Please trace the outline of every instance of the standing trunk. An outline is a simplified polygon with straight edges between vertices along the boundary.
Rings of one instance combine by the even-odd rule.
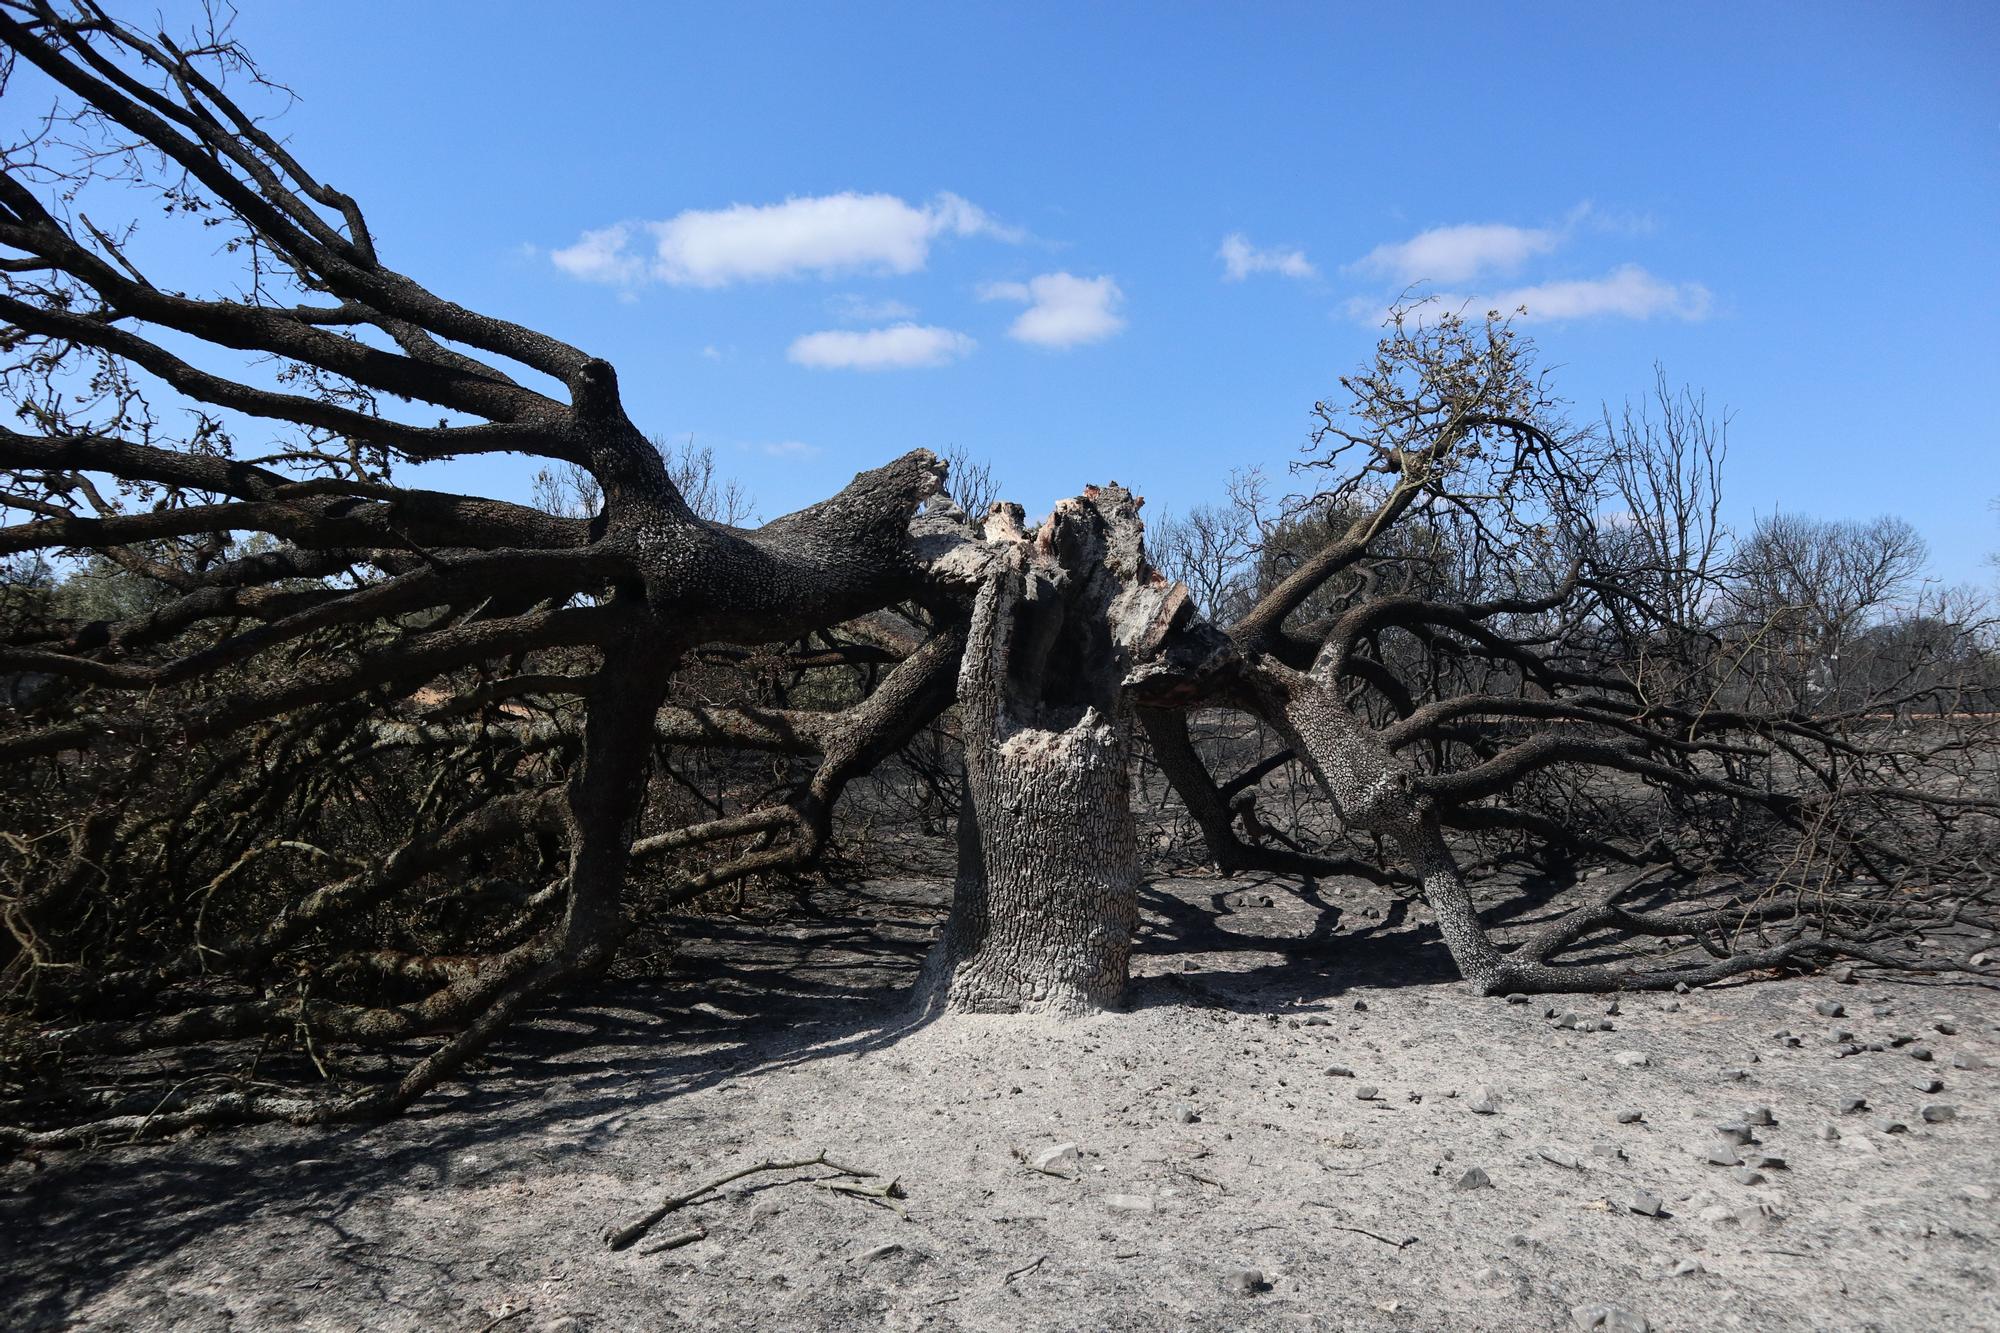
[[[671,671],[671,655],[645,643],[626,643],[608,652],[592,686],[582,759],[568,785],[567,818],[570,846],[569,891],[565,914],[555,940],[559,955],[575,970],[587,973],[609,963],[622,935],[622,900],[626,873],[651,770],[653,718],[665,694]]]
[[[965,749],[966,791],[961,813],[958,874],[952,913],[920,985],[921,1002],[933,1009],[1080,1015],[1118,1004],[1127,980],[1140,877],[1129,783],[1132,719],[1120,686],[1130,653],[1151,649],[1185,601],[1143,562],[1136,500],[1115,486],[1061,504],[1031,544],[1006,522],[993,537],[995,562],[976,597],[958,692]]]

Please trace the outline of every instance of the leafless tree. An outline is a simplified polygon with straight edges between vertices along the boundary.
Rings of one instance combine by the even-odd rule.
[[[1231,708],[1264,722],[1322,787],[1358,847],[1387,847],[1428,902],[1462,972],[1481,990],[1663,986],[1844,954],[1901,962],[1884,941],[1913,921],[1979,918],[1958,889],[1989,870],[1993,793],[1949,765],[1969,743],[1879,736],[1871,721],[1894,694],[1823,717],[1767,708],[1744,689],[1727,636],[1673,643],[1663,670],[1645,580],[1596,531],[1609,442],[1564,426],[1523,342],[1504,320],[1399,322],[1336,402],[1320,405],[1301,541],[1215,620],[1147,558],[1138,499],[1112,483],[1065,501],[1031,530],[1019,505],[953,503],[943,461],[921,449],[858,476],[835,497],[755,527],[704,451],[663,451],[627,416],[612,366],[565,341],[444,299],[388,265],[357,201],[313,175],[255,114],[268,85],[224,31],[171,40],[116,21],[91,1],[0,0],[8,97],[51,95],[54,109],[0,154],[0,388],[19,428],[0,428],[5,714],[0,716],[0,912],[10,1144],[275,1116],[307,1121],[392,1113],[450,1076],[539,996],[602,975],[633,930],[635,901],[669,908],[755,877],[807,869],[826,852],[842,793],[955,705],[966,773],[954,909],[922,990],[931,1007],[1078,1011],[1114,1003],[1124,987],[1139,875],[1128,776],[1139,718],[1190,810],[1230,800],[1173,732],[1189,708]],[[1601,894],[1510,955],[1488,939],[1446,832],[1515,837],[1632,859],[1663,852],[1573,819],[1601,775],[1747,812],[1812,854],[1792,893],[1693,916],[1639,912]],[[402,485],[401,467],[486,451],[526,454],[548,468],[537,507]],[[1599,928],[1702,940],[1716,957],[1655,968],[1561,965],[1558,954]],[[206,1066],[168,1091],[78,1076],[123,1055],[234,1043],[254,1052],[247,1069]],[[129,211],[209,237],[228,275],[157,272]],[[100,561],[145,596],[65,603],[51,567]],[[768,756],[763,782],[698,783],[662,752]],[[286,1058],[326,1076],[317,1092],[267,1073]],[[334,1050],[384,1053],[364,1074]]]
[[[1798,706],[1813,706],[1839,698],[1845,679],[1840,654],[1869,619],[1912,588],[1928,555],[1923,539],[1905,520],[1886,516],[1867,522],[1820,520],[1793,514],[1776,514],[1759,521],[1737,555],[1730,586],[1747,634],[1755,635],[1758,657],[1768,665],[1772,686]]]

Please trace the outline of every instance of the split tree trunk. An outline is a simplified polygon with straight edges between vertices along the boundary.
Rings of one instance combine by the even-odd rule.
[[[1144,564],[1136,500],[1115,485],[1063,503],[1030,543],[1005,511],[987,526],[994,559],[975,601],[958,694],[965,748],[966,790],[960,818],[959,866],[952,912],[920,986],[920,1002],[935,1010],[1081,1015],[1118,1004],[1127,982],[1140,876],[1129,779],[1133,716],[1121,689],[1126,662],[1155,646],[1186,599]]]

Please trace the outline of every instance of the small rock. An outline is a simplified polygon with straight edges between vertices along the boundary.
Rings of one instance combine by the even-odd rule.
[[[1749,1070],[1740,1067],[1722,1070],[1722,1076],[1725,1081],[1747,1081],[1751,1076]]]
[[[884,1259],[901,1251],[903,1247],[898,1243],[890,1242],[877,1245],[863,1252],[855,1257],[862,1262],[872,1262]]]
[[[1957,1069],[1966,1070],[1978,1070],[1986,1067],[1985,1057],[1973,1052],[1962,1052],[1955,1055],[1952,1060],[1952,1066]]]
[[[1626,1159],[1626,1154],[1623,1149],[1614,1144],[1601,1144],[1593,1144],[1590,1152],[1594,1156],[1616,1161]]]
[[[1829,976],[1836,982],[1842,984],[1854,984],[1856,977],[1855,968],[1851,965],[1843,964],[1831,970]]]
[[[1702,1264],[1698,1261],[1693,1259],[1681,1259],[1674,1264],[1671,1270],[1671,1276],[1687,1276],[1706,1272]]]
[[[1176,1118],[1179,1123],[1186,1124],[1191,1124],[1200,1120],[1196,1109],[1192,1103],[1182,1102],[1176,1107]]]
[[[1467,1105],[1474,1114],[1487,1115],[1495,1114],[1503,1103],[1500,1095],[1489,1086],[1482,1086],[1477,1091],[1475,1098]]]
[[[1355,1076],[1354,1071],[1347,1066],[1336,1064],[1328,1067],[1325,1072],[1329,1076],[1343,1078],[1351,1078]]]
[[[1742,1205],[1735,1210],[1735,1217],[1738,1225],[1750,1230],[1767,1231],[1775,1227],[1781,1218],[1779,1211],[1768,1204],[1760,1202]]]
[[[1246,1268],[1231,1270],[1224,1283],[1232,1293],[1244,1296],[1252,1296],[1268,1289],[1269,1284],[1260,1270]]]
[[[1847,1044],[1853,1041],[1854,1035],[1852,1031],[1844,1028],[1830,1029],[1827,1035],[1829,1041],[1835,1044]]]
[[[1630,1068],[1646,1067],[1650,1063],[1648,1055],[1639,1051],[1627,1050],[1616,1053],[1613,1058],[1614,1062],[1621,1067]]]
[[[1578,1158],[1565,1150],[1555,1147],[1544,1147],[1537,1150],[1541,1159],[1566,1169],[1578,1170],[1582,1169],[1582,1164]]]
[[[1608,1016],[1618,1016],[1621,1012],[1621,1006],[1618,1000],[1615,999],[1610,1002],[1605,1011]]]
[[[1762,1153],[1749,1155],[1746,1159],[1746,1164],[1767,1170],[1787,1169],[1787,1161],[1783,1156],[1775,1154]]]
[[[1079,1149],[1075,1143],[1063,1143],[1044,1150],[1033,1157],[1032,1162],[1035,1169],[1045,1174],[1068,1177],[1073,1177],[1079,1168]]]
[[[1885,1118],[1877,1121],[1874,1127],[1880,1132],[1886,1135],[1894,1135],[1908,1132],[1908,1125],[1901,1121],[1889,1118]]]
[[[1367,1011],[1369,1007],[1366,1001],[1358,998],[1352,1002],[1352,1009],[1356,1012],[1363,1012]]]
[[[1582,1021],[1582,1016],[1574,1011],[1568,1011],[1561,1014],[1554,1022],[1554,1027],[1558,1029],[1564,1029],[1575,1030]]]
[[[1839,1106],[1840,1113],[1844,1115],[1860,1113],[1868,1108],[1867,1099],[1860,1097],[1850,1097],[1841,1099]]]
[[[1640,1123],[1643,1119],[1643,1114],[1637,1109],[1625,1109],[1616,1113],[1615,1118],[1617,1123],[1624,1124]]]
[[[1301,1026],[1331,1026],[1331,1021],[1326,1015],[1317,1013],[1308,1015],[1301,1020]]]
[[[1843,1017],[1845,1013],[1844,1005],[1839,1002],[1831,1000],[1824,1000],[1816,1003],[1815,1010],[1820,1016],[1832,1018]]]
[[[1928,1062],[1934,1059],[1934,1053],[1926,1046],[1914,1045],[1909,1047],[1906,1053],[1910,1058],[1923,1062]]]
[[[1528,996],[1521,993],[1510,993],[1505,998],[1505,1002],[1510,1005],[1525,1005],[1528,1000]]]
[[[1640,1189],[1628,1200],[1627,1207],[1629,1211],[1650,1217],[1659,1217],[1664,1209],[1664,1201],[1659,1195]]]
[[[1492,1182],[1487,1172],[1482,1168],[1474,1166],[1463,1172],[1455,1183],[1454,1189],[1465,1191],[1492,1187]]]
[[[1719,1228],[1738,1224],[1739,1220],[1734,1209],[1725,1204],[1718,1203],[1701,1209],[1698,1215],[1699,1220],[1711,1226]]]
[[[1727,1142],[1717,1142],[1697,1151],[1710,1164],[1729,1167],[1739,1166],[1743,1160],[1735,1144]]]
[[[1766,1105],[1749,1108],[1745,1111],[1742,1117],[1743,1122],[1753,1127],[1773,1126],[1776,1122],[1772,1109]]]
[[[1681,1011],[1682,1007],[1679,1001],[1670,1001],[1663,1006],[1663,1012],[1676,1013]]]
[[[1913,1086],[1919,1091],[1926,1094],[1934,1094],[1944,1090],[1944,1084],[1942,1080],[1936,1077],[1929,1077],[1914,1081]]]
[[[1157,1211],[1156,1201],[1150,1196],[1127,1194],[1107,1194],[1103,1199],[1105,1206],[1115,1211],[1142,1213],[1153,1213]]]
[[[1677,982],[1674,987],[1675,994],[1684,995],[1690,993],[1690,987],[1684,982]]]
[[[1942,1035],[1951,1036],[1957,1034],[1959,1030],[1958,1025],[1955,1021],[1947,1019],[1941,1019],[1934,1023],[1934,1029]]]
[[[1956,1108],[1948,1104],[1932,1103],[1922,1107],[1920,1113],[1924,1121],[1928,1123],[1944,1123],[1954,1120],[1956,1115]]]
[[[1378,1099],[1379,1089],[1373,1084],[1363,1084],[1357,1086],[1353,1092],[1356,1099],[1365,1101]]]
[[[1732,1174],[1738,1183],[1748,1186],[1753,1186],[1763,1183],[1767,1179],[1762,1172],[1748,1166],[1744,1166],[1735,1169]]]
[[[1831,1124],[1821,1125],[1818,1134],[1819,1138],[1824,1141],[1831,1142],[1838,1141],[1841,1136],[1839,1130]]]
[[[1754,1135],[1750,1126],[1737,1122],[1726,1122],[1717,1125],[1716,1130],[1721,1141],[1735,1145],[1747,1145],[1753,1141]]]

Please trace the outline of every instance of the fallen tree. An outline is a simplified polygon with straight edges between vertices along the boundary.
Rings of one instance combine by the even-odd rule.
[[[1222,866],[1396,875],[1418,887],[1466,979],[1481,991],[1646,988],[1846,955],[1902,965],[1913,927],[1985,918],[1995,804],[1982,713],[1934,670],[1816,715],[1761,697],[1744,628],[1699,625],[1656,594],[1672,563],[1612,546],[1596,518],[1607,440],[1566,429],[1505,322],[1399,321],[1338,409],[1323,406],[1317,463],[1343,479],[1304,500],[1323,534],[1239,616],[1218,625],[1147,560],[1137,498],[1112,484],[1064,502],[1033,529],[1005,502],[975,522],[948,499],[946,466],[922,449],[861,475],[831,499],[749,530],[697,510],[624,406],[612,366],[556,338],[445,300],[383,262],[359,203],[315,176],[226,89],[255,70],[221,33],[175,44],[83,5],[0,0],[10,94],[30,76],[57,99],[48,121],[6,151],[0,179],[1,382],[20,429],[0,429],[4,641],[5,892],[9,1142],[19,1145],[274,1116],[307,1122],[393,1113],[453,1074],[538,997],[606,972],[632,927],[635,892],[666,908],[759,876],[809,869],[827,850],[842,792],[951,711],[965,750],[956,902],[922,992],[933,1009],[1088,1011],[1122,995],[1140,882],[1127,763],[1143,730]],[[1705,913],[1639,912],[1602,893],[1511,954],[1491,943],[1447,836],[1456,829],[1684,868],[1724,851],[1780,887]],[[1231,791],[1213,781],[1181,720],[1193,708],[1240,709],[1272,726],[1359,841],[1343,860],[1245,844],[1232,832]],[[588,476],[596,511],[574,515],[400,484],[397,467],[504,450]],[[100,227],[83,209],[148,199],[215,236],[242,267],[217,295],[148,274],[132,226]],[[202,1067],[169,1086],[79,1079],[99,1059],[234,1043],[254,1053],[247,1069]],[[1673,803],[1684,828],[1727,832],[1673,846],[1587,817],[1606,775]],[[1712,956],[1655,968],[1561,964],[1562,951],[1603,929],[1697,940]],[[777,779],[695,792],[661,757],[686,750],[776,757]],[[62,597],[50,562],[94,561],[138,592],[103,608]],[[367,1077],[329,1077],[329,1048],[386,1051]],[[1880,725],[1922,707],[1950,720],[1910,737]]]

